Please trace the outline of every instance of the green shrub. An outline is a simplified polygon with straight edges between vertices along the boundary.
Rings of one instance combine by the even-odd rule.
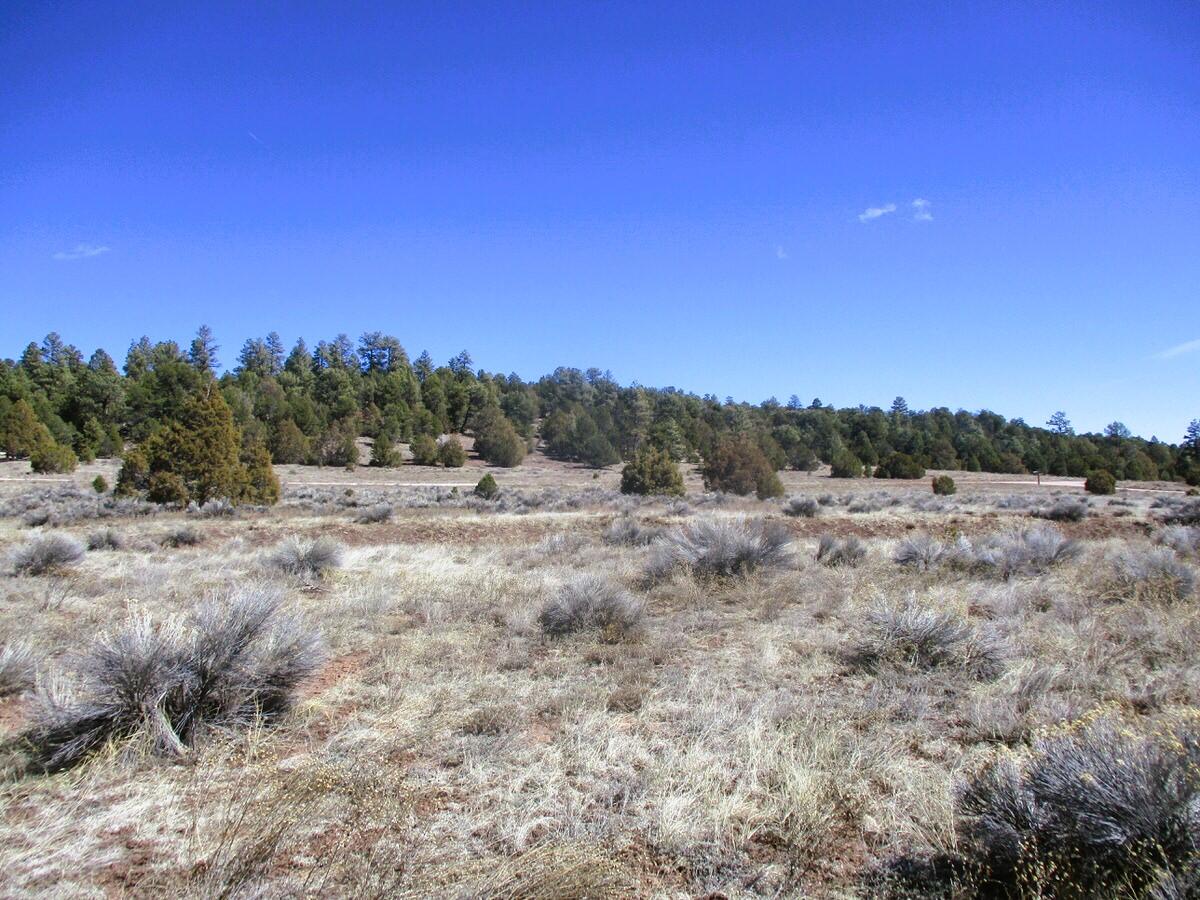
[[[843,449],[835,453],[832,459],[830,477],[839,478],[855,478],[862,477],[864,467],[862,461],[849,450]]]
[[[306,462],[310,455],[310,444],[308,439],[292,419],[285,419],[278,426],[270,438],[270,449],[273,462],[280,464],[301,464]]]
[[[271,456],[265,444],[256,441],[245,453],[242,460],[246,475],[239,499],[249,503],[261,505],[273,505],[279,501],[281,490],[280,484],[272,466]]]
[[[631,461],[622,469],[621,492],[627,494],[684,496],[685,491],[682,476],[677,466],[668,451],[652,446],[645,446],[637,451]]]
[[[493,476],[489,473],[483,476],[474,488],[475,495],[486,500],[492,500],[499,494],[499,488]]]
[[[103,475],[97,475],[92,482],[92,486],[95,492],[99,494],[105,493],[108,489],[109,485]]]
[[[438,457],[443,466],[450,468],[460,468],[466,463],[466,453],[462,445],[457,438],[449,437],[438,448]]]
[[[385,432],[380,432],[373,441],[370,466],[375,467],[393,467],[402,464],[402,456],[396,449],[390,436]]]
[[[1112,474],[1106,470],[1100,469],[1090,473],[1085,482],[1085,490],[1089,493],[1101,495],[1110,495],[1116,493],[1116,480]]]
[[[186,506],[189,500],[189,493],[182,477],[176,473],[167,471],[159,471],[150,475],[148,483],[148,499],[156,503],[181,507]]]
[[[952,495],[956,493],[956,485],[953,479],[947,475],[935,476],[932,480],[932,489],[934,494],[939,495]]]
[[[759,499],[782,496],[784,492],[782,484],[758,444],[748,436],[743,435],[736,437],[726,437],[718,440],[711,453],[706,457],[702,470],[706,490],[744,495],[755,492]]]
[[[480,458],[494,465],[507,468],[515,467],[521,463],[527,451],[526,445],[511,423],[497,407],[487,407],[475,417],[475,449]]]
[[[437,466],[439,462],[438,447],[436,441],[428,435],[423,434],[416,437],[413,441],[410,448],[413,453],[413,464],[424,466]]]
[[[874,477],[913,480],[923,478],[925,474],[925,470],[918,461],[908,454],[900,453],[891,453],[878,466],[874,473]]]
[[[70,473],[75,470],[78,460],[71,448],[48,439],[35,447],[30,456],[32,470],[37,473],[48,474]]]

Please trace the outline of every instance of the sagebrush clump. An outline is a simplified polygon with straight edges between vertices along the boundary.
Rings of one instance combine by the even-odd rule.
[[[296,686],[322,664],[325,654],[320,636],[283,607],[281,593],[254,586],[202,603],[188,619],[171,619],[157,624],[145,615],[134,616],[126,625],[104,634],[79,657],[73,669],[39,693],[24,740],[37,766],[51,771],[77,764],[105,743],[144,735],[155,753],[181,755],[204,727],[246,726],[258,719],[273,720],[288,709]]]
[[[1003,668],[1001,651],[995,639],[980,632],[954,613],[920,604],[911,599],[901,604],[879,603],[866,614],[863,630],[850,655],[853,665],[874,671],[887,666],[920,670],[947,668],[959,670],[978,678],[995,678]]]
[[[822,564],[831,567],[850,567],[857,566],[865,559],[867,550],[865,545],[859,538],[852,536],[840,540],[829,534],[822,534],[819,539],[816,554],[816,560]]]
[[[1189,599],[1195,593],[1196,579],[1195,571],[1187,564],[1179,560],[1171,549],[1162,547],[1147,550],[1125,549],[1109,557],[1107,571],[1104,576],[1104,597],[1116,601],[1154,601],[1168,603]]]
[[[650,579],[665,577],[675,570],[687,571],[697,576],[724,577],[746,575],[760,568],[782,564],[786,560],[790,545],[790,534],[781,524],[756,520],[735,519],[731,520],[701,520],[671,531],[653,546],[651,559],[645,572]]]
[[[53,533],[35,537],[16,548],[11,554],[10,561],[15,574],[36,576],[66,569],[81,560],[85,553],[84,546],[76,539],[68,535]]]
[[[636,628],[644,612],[644,603],[612,581],[599,576],[587,575],[578,578],[562,586],[553,598],[544,605],[539,614],[538,621],[543,632],[550,637],[558,637],[588,629],[597,629],[605,639],[617,640],[626,636]]]
[[[327,537],[320,537],[314,540],[308,540],[295,536],[284,539],[267,558],[268,565],[283,573],[301,578],[321,578],[330,571],[341,566],[344,552],[342,545]]]
[[[799,496],[788,499],[784,504],[782,510],[785,516],[803,518],[813,518],[820,512],[820,504],[812,498]]]

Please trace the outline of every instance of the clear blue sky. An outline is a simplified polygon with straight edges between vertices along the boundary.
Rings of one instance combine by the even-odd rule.
[[[3,3],[0,17],[0,356],[54,329],[86,351],[102,345],[121,361],[131,337],[187,340],[202,321],[214,327],[228,363],[244,338],[277,330],[287,342],[381,329],[442,361],[465,346],[483,368],[535,377],[561,365],[609,367],[618,379],[757,401],[772,396],[884,405],[902,393],[913,407],[987,408],[1039,424],[1060,407],[1084,431],[1120,418],[1138,433],[1176,442],[1200,408],[1200,4],[1139,3],[840,3],[252,4]]]

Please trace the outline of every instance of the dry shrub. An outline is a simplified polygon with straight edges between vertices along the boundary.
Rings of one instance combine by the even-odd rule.
[[[199,545],[202,541],[202,536],[197,529],[189,525],[184,525],[173,528],[160,538],[160,546],[174,548],[189,547]]]
[[[36,677],[37,659],[31,647],[23,642],[11,642],[4,645],[0,652],[0,698],[23,692],[32,686]]]
[[[62,570],[78,562],[85,554],[84,546],[77,539],[63,534],[54,533],[38,536],[20,545],[12,552],[10,560],[15,574],[35,576]]]
[[[1077,522],[1085,518],[1088,512],[1088,506],[1086,501],[1073,498],[1061,498],[1051,506],[1035,513],[1038,517],[1056,521],[1066,521]]]
[[[124,536],[112,528],[107,527],[91,532],[87,537],[87,551],[118,551],[124,549],[126,542]]]
[[[894,561],[901,565],[913,567],[921,571],[927,571],[937,566],[945,554],[946,550],[945,545],[926,534],[919,534],[902,539],[897,546],[893,557]]]
[[[616,584],[600,576],[585,575],[565,584],[556,595],[544,605],[538,616],[538,622],[544,634],[553,637],[559,637],[585,630],[597,629],[607,640],[618,640],[628,635],[637,628],[644,613],[644,603]]]
[[[818,501],[809,497],[797,496],[788,499],[784,504],[782,510],[785,516],[803,518],[813,518],[819,513],[820,505]]]
[[[390,520],[394,513],[393,507],[385,501],[360,510],[355,517],[355,521],[360,524],[376,524],[385,522]]]
[[[1163,524],[1173,525],[1200,526],[1200,500],[1189,500],[1172,507],[1163,515]]]
[[[603,533],[602,537],[605,543],[612,545],[639,546],[648,545],[662,536],[662,529],[650,526],[644,526],[631,516],[621,516],[615,520]]]
[[[1183,556],[1200,554],[1200,527],[1180,525],[1172,525],[1166,527],[1154,537],[1157,542]]]
[[[201,728],[209,726],[244,726],[258,719],[272,720],[289,708],[295,686],[319,667],[325,657],[320,637],[295,614],[282,608],[282,594],[267,587],[249,587],[202,603],[187,620],[176,618],[157,624],[144,615],[134,616],[122,627],[104,634],[77,658],[70,674],[42,686],[25,739],[39,766],[51,771],[75,764],[107,742],[145,734],[155,752],[171,755],[182,754]]]
[[[1102,591],[1104,598],[1113,601],[1142,601],[1172,603],[1190,598],[1195,590],[1195,573],[1192,568],[1178,559],[1172,550],[1163,547],[1147,550],[1125,549],[1109,558]]]
[[[266,559],[269,567],[286,574],[301,578],[321,578],[333,569],[341,566],[344,552],[343,546],[331,538],[323,537],[312,540],[291,536],[282,541]]]
[[[822,564],[831,567],[854,567],[860,564],[866,557],[867,549],[865,545],[859,538],[852,536],[840,540],[829,534],[822,534],[819,540],[815,559]]]
[[[976,678],[989,679],[997,677],[1003,669],[1003,656],[1000,646],[990,635],[983,634],[952,612],[933,609],[910,600],[898,605],[880,604],[866,614],[863,631],[850,654],[851,663],[872,672],[887,668],[915,670],[950,669],[964,672]]]
[[[703,577],[730,577],[747,575],[761,568],[780,565],[786,560],[790,544],[790,535],[782,524],[754,520],[735,519],[731,520],[702,520],[672,531],[655,544],[645,575],[651,580],[656,580],[681,570]]]
[[[954,563],[1006,579],[1019,575],[1043,574],[1051,568],[1077,558],[1083,550],[1078,542],[1066,538],[1052,526],[1043,526],[990,535],[973,545],[961,538],[953,552],[951,559]]]
[[[639,883],[617,862],[617,855],[610,849],[594,845],[574,843],[550,843],[536,847],[517,856],[487,863],[488,872],[473,879],[467,878],[458,896],[465,898],[487,898],[491,900],[559,900],[623,898],[638,895]]]

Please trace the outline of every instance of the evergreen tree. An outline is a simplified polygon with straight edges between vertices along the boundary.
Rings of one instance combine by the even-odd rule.
[[[652,446],[648,446],[639,450],[622,471],[621,492],[629,494],[657,494],[683,496],[685,491],[682,476],[675,462],[666,451]]]

